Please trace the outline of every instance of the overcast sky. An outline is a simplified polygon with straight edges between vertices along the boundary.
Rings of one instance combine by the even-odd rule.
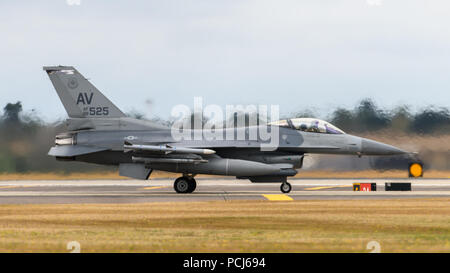
[[[133,109],[144,112],[150,118],[154,116],[169,117],[171,107],[177,104],[193,105],[193,96],[202,96],[205,104],[279,104],[283,115],[309,108],[322,114],[337,106],[350,107],[362,98],[371,97],[381,106],[389,107],[406,103],[416,108],[432,104],[448,107],[450,103],[450,1],[446,0],[278,0],[158,0],[127,1],[117,0],[81,0],[81,5],[69,5],[67,0],[21,1],[1,0],[0,8],[0,106],[21,100],[26,111],[34,109],[48,121],[64,118],[66,114],[47,76],[42,70],[43,65],[73,65],[119,107],[126,112]],[[152,103],[150,108],[146,103],[149,99]]]

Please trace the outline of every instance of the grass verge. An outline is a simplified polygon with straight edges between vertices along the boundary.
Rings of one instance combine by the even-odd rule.
[[[305,201],[279,202],[258,201],[148,203],[144,204],[78,204],[56,205],[0,205],[0,252],[68,252],[66,248],[68,241],[78,241],[81,245],[81,252],[369,252],[366,248],[367,243],[374,240],[380,243],[382,252],[450,252],[450,199],[430,199],[380,200]]]

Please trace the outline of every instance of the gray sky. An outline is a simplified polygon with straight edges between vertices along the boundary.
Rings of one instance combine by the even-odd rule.
[[[205,104],[279,104],[283,115],[309,108],[323,114],[338,106],[351,107],[363,97],[372,97],[379,105],[387,107],[404,104],[420,107],[430,104],[448,107],[450,102],[450,1],[446,0],[279,0],[167,0],[161,1],[81,0],[81,5],[69,6],[65,0],[21,1],[1,0],[0,5],[0,106],[20,100],[27,111],[34,109],[48,121],[66,117],[65,112],[50,82],[42,69],[43,65],[73,65],[123,111],[138,110],[152,116],[168,117],[172,106],[179,104],[193,105],[193,96],[202,96]],[[151,109],[146,103],[147,99],[152,101]]]

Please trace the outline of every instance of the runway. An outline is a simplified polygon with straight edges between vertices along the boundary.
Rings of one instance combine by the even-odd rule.
[[[147,181],[131,180],[53,180],[5,181],[0,181],[0,204],[31,204],[72,203],[128,203],[151,202],[202,201],[262,200],[273,201],[314,200],[371,199],[423,198],[450,197],[450,179],[293,179],[289,180],[294,189],[288,194],[282,194],[279,189],[280,184],[254,184],[245,180],[205,178],[197,178],[197,190],[191,194],[177,194],[173,189],[173,179],[155,179]],[[406,192],[399,192],[385,191],[384,186],[385,182],[412,182],[412,191]],[[377,183],[377,192],[352,192],[352,183],[363,183],[366,182]]]

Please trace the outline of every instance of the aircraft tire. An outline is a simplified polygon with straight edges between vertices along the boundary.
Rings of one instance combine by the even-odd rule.
[[[191,193],[195,191],[196,187],[196,180],[192,177],[191,176],[188,180],[189,185],[189,189],[188,193]]]
[[[283,182],[280,187],[281,192],[284,193],[288,193],[290,192],[292,188],[291,184],[287,182]]]
[[[191,188],[189,180],[184,177],[180,177],[176,179],[174,183],[174,190],[178,193],[189,193],[190,188]]]

